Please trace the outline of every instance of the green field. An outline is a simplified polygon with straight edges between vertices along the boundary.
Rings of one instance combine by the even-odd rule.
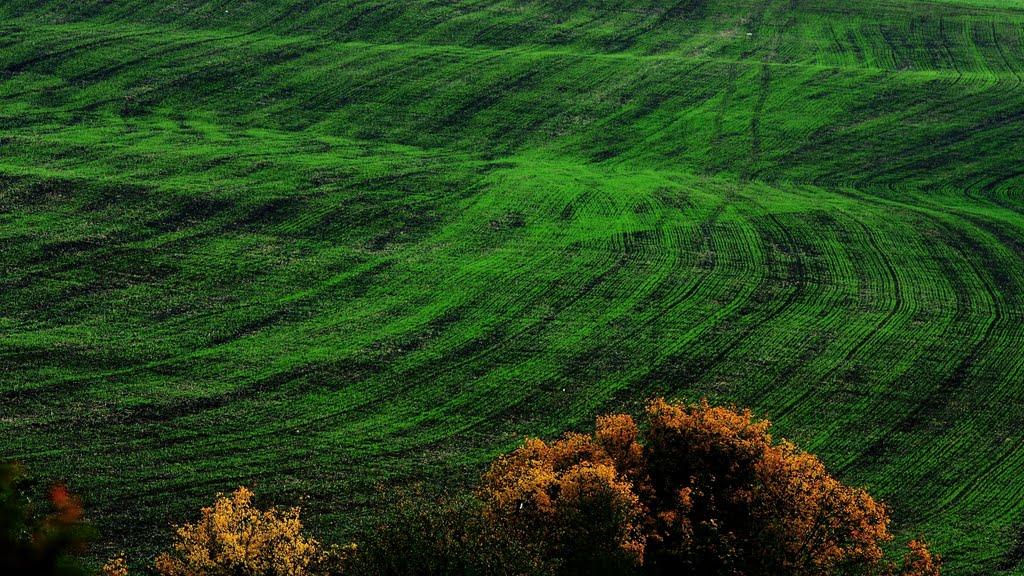
[[[168,545],[172,523],[188,519],[215,494],[244,482],[275,503],[304,502],[317,533],[340,542],[370,517],[372,485],[421,479],[458,486],[527,434],[548,437],[588,426],[597,412],[637,409],[657,394],[750,405],[838,473],[888,502],[901,535],[928,534],[952,575],[1024,574],[1024,10],[1017,0],[607,0],[166,0],[6,0],[0,3],[0,457],[23,459],[38,477],[68,479],[106,536],[97,555],[124,548],[138,561]]]

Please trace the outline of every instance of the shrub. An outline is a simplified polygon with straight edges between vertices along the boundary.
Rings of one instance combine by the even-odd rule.
[[[15,463],[0,463],[0,574],[44,576],[50,575],[71,576],[85,573],[77,559],[92,536],[92,529],[84,522],[82,502],[62,485],[52,486],[45,497],[37,497],[34,483],[29,480],[23,468]]]
[[[902,569],[899,573],[905,576],[939,576],[941,564],[941,557],[935,553],[931,552],[924,540],[911,540],[907,545],[907,551],[904,557],[903,562]]]
[[[157,571],[164,576],[302,576],[335,572],[351,548],[324,547],[320,542],[303,534],[299,508],[260,510],[252,504],[253,493],[243,486],[230,495],[218,495],[214,505],[201,510],[201,519],[196,523],[178,527],[174,551],[158,556],[155,563]]]
[[[129,573],[127,563],[123,552],[119,556],[109,559],[104,565],[101,570],[101,576],[128,576]]]
[[[358,553],[347,568],[346,575],[376,576],[387,575],[420,576],[460,575],[475,576],[542,576],[555,574],[555,566],[533,542],[484,519],[479,502],[469,497],[435,496],[427,497],[419,487],[380,497],[379,507],[389,511],[360,544]]]

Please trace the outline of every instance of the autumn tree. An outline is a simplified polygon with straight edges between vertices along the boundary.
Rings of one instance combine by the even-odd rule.
[[[506,524],[524,535],[535,535],[539,540],[548,544],[549,554],[564,564],[563,573],[576,574],[621,573],[643,561],[646,538],[641,528],[643,508],[629,481],[617,470],[615,460],[600,442],[581,434],[570,434],[563,439],[549,444],[537,439],[528,440],[520,449],[497,460],[485,476],[479,494],[486,503],[485,513],[493,522]]]
[[[658,545],[652,549],[652,562],[672,570],[679,568],[705,574],[780,574],[803,575],[877,571],[884,556],[883,544],[891,540],[886,509],[863,490],[844,485],[827,472],[820,460],[786,441],[775,443],[769,432],[770,422],[756,419],[750,411],[710,406],[706,401],[695,405],[673,404],[657,399],[646,410],[647,473],[654,491],[649,502],[657,520]]]
[[[774,441],[768,421],[757,418],[748,410],[699,404],[671,403],[658,399],[648,405],[640,426],[627,414],[598,418],[594,435],[571,434],[550,444],[534,438],[494,463],[477,490],[489,519],[537,534],[548,546],[548,552],[565,561],[569,574],[602,568],[623,569],[624,564],[648,573],[745,576],[837,574],[935,576],[939,559],[917,540],[911,543],[906,557],[900,565],[886,557],[885,547],[892,538],[886,508],[862,489],[848,486],[829,474],[820,460],[785,441]]]
[[[194,524],[186,524],[178,527],[173,552],[160,555],[156,560],[156,571],[165,576],[304,576],[329,573],[351,552],[350,548],[325,547],[318,541],[304,534],[298,508],[260,510],[252,503],[253,493],[246,488],[241,487],[230,495],[219,495],[213,505],[202,509],[200,520]]]

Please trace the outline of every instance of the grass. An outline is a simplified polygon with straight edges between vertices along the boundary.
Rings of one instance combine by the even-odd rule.
[[[418,478],[458,485],[526,434],[548,436],[586,427],[597,412],[636,408],[655,393],[751,405],[844,477],[890,502],[900,531],[930,536],[953,574],[1023,573],[1024,403],[1024,223],[1021,158],[1024,141],[1024,9],[1009,1],[620,1],[599,4],[543,1],[403,2],[80,1],[11,0],[0,5],[0,430],[5,456],[25,459],[39,476],[67,478],[83,495],[108,540],[99,553],[127,547],[138,561],[167,545],[171,523],[186,520],[216,492],[251,483],[268,501],[305,502],[321,535],[341,540],[373,514],[366,504],[372,485]]]

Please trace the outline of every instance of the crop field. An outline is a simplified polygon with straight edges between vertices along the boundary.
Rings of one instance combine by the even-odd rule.
[[[186,520],[215,493],[245,483],[275,503],[303,503],[317,533],[340,542],[374,513],[367,503],[376,484],[420,480],[456,486],[478,475],[487,461],[530,435],[554,437],[610,410],[636,411],[650,396],[700,397],[752,407],[850,483],[865,486],[891,506],[898,533],[929,535],[952,575],[1024,574],[1024,6],[1015,0],[607,0],[260,0],[4,0],[0,7],[0,457],[24,460],[38,477],[66,479],[83,497],[105,538],[98,555],[122,548],[141,558],[168,544],[171,524]]]

